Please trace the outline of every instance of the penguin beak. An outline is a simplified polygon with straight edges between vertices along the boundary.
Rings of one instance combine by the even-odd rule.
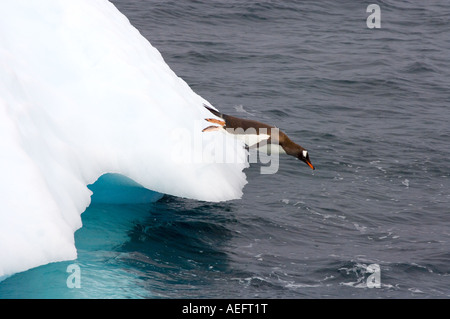
[[[315,170],[315,168],[309,160],[310,159],[306,159],[305,161],[308,166],[313,170]]]
[[[307,164],[312,170],[315,170],[315,168],[312,164],[309,158],[309,156],[306,156],[306,158],[304,157],[299,159],[301,160]]]

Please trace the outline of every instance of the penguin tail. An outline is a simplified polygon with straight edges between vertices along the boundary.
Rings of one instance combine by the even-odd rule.
[[[218,117],[223,118],[223,114],[217,111],[209,106],[205,104],[202,105],[207,109],[213,114]]]

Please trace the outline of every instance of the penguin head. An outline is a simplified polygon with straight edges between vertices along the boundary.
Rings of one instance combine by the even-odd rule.
[[[307,150],[304,149],[299,152],[298,159],[306,163],[310,168],[314,170],[315,168],[312,164],[309,158],[309,154]]]

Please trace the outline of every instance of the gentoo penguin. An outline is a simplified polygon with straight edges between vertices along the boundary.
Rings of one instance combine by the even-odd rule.
[[[315,169],[310,160],[308,152],[305,148],[293,142],[285,133],[273,126],[253,120],[243,119],[221,113],[206,105],[203,106],[216,116],[222,119],[206,118],[206,121],[219,125],[219,126],[214,125],[203,129],[203,132],[215,131],[220,129],[224,129],[233,134],[239,135],[244,141],[248,148],[258,148],[263,144],[268,144],[271,152],[277,151],[280,153],[284,153],[293,156],[306,163],[311,169]]]

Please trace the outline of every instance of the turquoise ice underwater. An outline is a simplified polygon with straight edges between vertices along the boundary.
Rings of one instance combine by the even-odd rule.
[[[75,260],[47,264],[15,275],[1,283],[0,297],[5,298],[149,298],[159,297],[154,295],[147,289],[141,288],[135,283],[139,281],[138,274],[129,271],[120,259],[125,258],[126,253],[120,251],[120,247],[128,240],[128,232],[135,225],[148,217],[150,204],[162,198],[162,194],[150,191],[123,176],[112,174],[102,176],[95,184],[88,186],[94,191],[92,204],[83,214],[83,227],[75,233],[75,239],[78,255]]]

